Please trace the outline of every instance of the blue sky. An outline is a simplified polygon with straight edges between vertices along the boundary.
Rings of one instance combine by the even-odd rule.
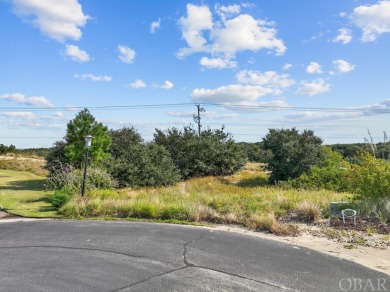
[[[219,128],[224,125],[237,141],[260,142],[270,128],[285,128],[312,129],[326,144],[364,142],[368,128],[376,142],[383,141],[383,131],[388,131],[390,107],[390,56],[390,1],[314,0],[284,1],[187,1],[180,0],[106,1],[64,0],[60,1],[42,0],[0,0],[0,144],[13,144],[20,148],[48,147],[65,135],[66,125],[82,108],[87,107],[99,121],[114,129],[133,125],[147,141],[152,139],[155,128],[163,129],[194,124],[195,103],[201,103],[206,110],[202,115],[202,127]]]

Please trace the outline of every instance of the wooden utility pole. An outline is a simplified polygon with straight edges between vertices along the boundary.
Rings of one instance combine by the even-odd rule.
[[[195,105],[197,108],[197,115],[194,115],[193,118],[196,124],[197,122],[198,126],[198,135],[200,138],[201,132],[201,121],[200,112],[205,112],[206,110],[204,108],[200,107],[200,104],[195,104]]]

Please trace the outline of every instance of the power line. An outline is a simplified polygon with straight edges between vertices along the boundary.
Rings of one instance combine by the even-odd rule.
[[[193,106],[193,103],[173,103],[171,104],[151,104],[129,105],[117,105],[95,106],[80,106],[58,107],[47,108],[13,107],[6,107],[0,108],[0,110],[14,110],[21,111],[19,110],[38,111],[57,111],[61,110],[66,111],[72,111],[87,108],[91,110],[122,110],[149,109],[167,108],[178,107],[186,107]],[[223,107],[229,109],[245,109],[264,110],[303,111],[310,111],[333,112],[366,112],[371,110],[363,108],[323,107],[316,107],[284,106],[260,105],[245,105],[235,104],[213,103],[200,103],[203,105],[219,107]],[[390,108],[388,109],[375,109],[375,113],[390,113]]]

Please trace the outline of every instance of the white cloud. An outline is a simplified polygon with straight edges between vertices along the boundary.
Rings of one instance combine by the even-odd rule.
[[[212,18],[212,14],[207,6],[198,6],[191,4],[187,4],[187,17],[180,17],[179,24],[182,31],[182,37],[187,43],[189,47],[180,49],[177,55],[180,58],[182,58],[193,53],[198,52],[207,51],[206,45],[207,41],[203,35],[203,30],[211,30],[213,26]]]
[[[355,69],[355,65],[351,64],[344,60],[338,59],[340,60],[334,60],[333,63],[336,69],[337,70],[341,73],[347,73],[354,70]]]
[[[88,79],[95,82],[101,81],[108,82],[112,80],[112,78],[111,76],[103,75],[105,76],[99,75],[88,74],[84,74],[78,75],[80,74],[74,74],[74,77],[81,80],[86,80]]]
[[[244,70],[237,73],[236,78],[239,83],[246,84],[262,86],[278,89],[282,88],[286,88],[291,86],[295,84],[294,80],[290,79],[288,74],[279,74],[274,71],[267,71],[263,73],[258,71]],[[278,91],[274,92],[278,94]]]
[[[0,112],[0,115],[7,117],[16,117],[21,118],[27,120],[31,120],[35,119],[35,115],[31,112]]]
[[[343,29],[338,29],[339,34],[332,40],[335,42],[342,42],[344,45],[350,43],[353,37],[352,36],[351,30],[346,28],[341,28]]]
[[[267,88],[260,86],[243,85],[237,84],[232,85],[222,86],[215,89],[206,89],[202,88],[193,90],[191,95],[194,100],[212,103],[233,103],[256,100],[258,98],[268,94],[272,94],[276,91],[271,88]]]
[[[54,106],[49,100],[42,96],[38,97],[34,97],[36,96],[26,98],[26,96],[20,93],[14,93],[12,94],[5,94],[0,96],[0,99],[3,99],[18,103],[36,107],[53,108]]]
[[[135,88],[137,89],[146,87],[146,86],[145,82],[140,79],[136,79],[135,81],[129,84],[129,87]]]
[[[282,40],[276,38],[277,30],[273,27],[273,23],[262,20],[256,20],[251,15],[245,14],[241,14],[235,18],[227,20],[224,22],[222,27],[217,27],[210,32],[210,37],[213,42],[211,46],[212,52],[222,53],[232,55],[239,51],[247,50],[256,51],[263,49],[273,50],[278,55],[282,54],[287,50]]]
[[[68,39],[79,40],[82,35],[80,28],[83,27],[90,18],[89,16],[84,14],[82,10],[82,7],[77,0],[64,0],[60,1],[46,0],[12,0],[14,13],[40,30],[45,35],[60,42],[64,42]]]
[[[55,118],[61,119],[65,116],[64,115],[63,113],[58,111],[59,112],[57,112],[52,116]]]
[[[120,45],[118,45],[119,55],[119,59],[124,63],[129,64],[133,63],[136,55],[136,52],[132,49],[126,46]]]
[[[306,71],[307,73],[312,74],[321,74],[323,72],[320,64],[316,62],[309,62],[311,63],[307,66]]]
[[[73,45],[66,45],[65,55],[69,56],[74,61],[82,62],[86,62],[90,61],[90,58],[87,52],[82,50],[77,46]]]
[[[230,18],[240,13],[241,9],[241,6],[236,4],[237,5],[222,6],[224,5],[216,4],[215,7],[215,11],[220,17],[224,22],[227,18]]]
[[[154,84],[153,87],[158,88],[160,88],[168,90],[173,88],[174,86],[174,84],[170,81],[167,80],[163,83],[165,84],[160,85]]]
[[[298,95],[302,95],[313,96],[322,93],[328,92],[330,89],[330,84],[326,83],[325,80],[321,79],[315,79],[317,80],[309,81],[302,81],[300,86],[295,94]]]
[[[390,1],[384,0],[385,1],[380,1],[376,4],[369,6],[364,6],[364,5],[356,7],[350,17],[353,24],[362,30],[363,33],[361,39],[364,43],[365,42],[375,41],[381,34],[390,32]]]
[[[214,58],[202,57],[200,61],[200,65],[210,69],[221,69],[232,68],[236,68],[237,64],[237,62],[233,61],[229,58],[224,57],[222,58]]]
[[[212,54],[213,56],[220,55],[227,57],[233,57],[237,52],[246,50],[257,51],[263,49],[267,49],[273,51],[278,55],[282,54],[287,50],[282,40],[276,37],[277,30],[274,27],[274,23],[263,20],[258,20],[247,14],[241,14],[229,19],[240,12],[237,6],[233,5],[229,6],[216,6],[218,14],[223,15],[221,21],[213,23],[211,10],[206,6],[198,6],[191,4],[187,4],[187,15],[180,18],[179,23],[182,32],[182,36],[188,46],[180,49],[176,57],[183,58],[196,52],[203,52]]]
[[[284,64],[284,65],[282,69],[285,71],[286,71],[292,68],[294,66],[291,64],[288,63]]]
[[[156,30],[160,28],[161,23],[161,19],[159,17],[158,21],[155,21],[150,24],[150,31],[153,35],[156,31]]]

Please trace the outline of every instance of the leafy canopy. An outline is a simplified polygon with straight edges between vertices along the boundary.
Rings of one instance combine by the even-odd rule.
[[[76,117],[67,124],[67,132],[65,138],[67,144],[65,147],[65,156],[68,158],[70,163],[76,167],[80,167],[84,159],[85,149],[85,137],[90,133],[93,137],[91,146],[89,149],[89,156],[93,163],[98,163],[110,155],[108,152],[112,141],[110,136],[107,134],[108,128],[101,123],[98,123],[88,109],[84,109],[77,114]]]
[[[314,132],[310,130],[304,130],[301,134],[294,128],[290,129],[269,129],[269,133],[263,139],[263,149],[271,151],[272,154],[268,160],[268,169],[272,171],[270,178],[270,182],[286,181],[298,177],[302,174],[309,171],[311,166],[320,164],[324,159],[324,154],[321,145],[322,143],[322,139],[314,135]]]

